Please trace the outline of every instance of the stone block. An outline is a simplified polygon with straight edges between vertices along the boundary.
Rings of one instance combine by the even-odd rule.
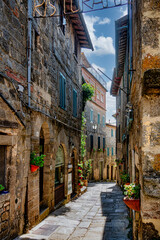
[[[2,219],[2,221],[8,220],[9,218],[9,212],[7,211],[3,213],[1,217]]]
[[[158,177],[154,177],[156,178],[144,176],[144,193],[149,196],[153,197],[160,198],[160,178]]]

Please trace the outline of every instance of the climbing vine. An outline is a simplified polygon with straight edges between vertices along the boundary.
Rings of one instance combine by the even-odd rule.
[[[94,94],[94,89],[90,84],[86,83],[85,82],[82,86],[83,94],[83,106],[85,106],[85,105],[88,100],[92,100],[92,98]]]

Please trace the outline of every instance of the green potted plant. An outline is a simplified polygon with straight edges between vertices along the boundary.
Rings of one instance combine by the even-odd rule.
[[[83,167],[83,163],[79,163],[78,166],[78,178],[79,176],[78,180],[78,184],[81,189],[83,186],[83,176],[82,171]]]
[[[122,185],[128,184],[126,185],[128,185],[130,181],[130,177],[129,174],[127,174],[124,170],[120,175],[120,177],[122,181]]]
[[[0,184],[0,195],[2,193],[5,188],[4,186]]]
[[[126,205],[130,208],[136,211],[140,211],[140,187],[139,183],[138,185],[134,183],[130,183],[129,185],[124,185],[124,194],[125,196],[123,200]]]
[[[44,165],[44,159],[45,155],[41,154],[39,157],[35,152],[36,151],[33,151],[30,156],[30,162],[31,168],[31,172],[35,172],[39,167],[43,167]]]
[[[83,164],[83,171],[84,185],[87,186],[88,184],[88,180],[90,172],[91,174],[92,168],[92,160],[90,159],[86,160],[85,160]]]

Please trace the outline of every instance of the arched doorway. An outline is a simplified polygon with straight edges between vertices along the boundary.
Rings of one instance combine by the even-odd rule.
[[[43,208],[43,197],[44,193],[43,195],[44,191],[43,189],[44,177],[44,167],[40,167],[39,182],[39,193],[40,205],[40,209]],[[44,144],[45,142],[43,129],[41,127],[40,134],[40,144],[39,142],[40,147],[39,151],[40,155],[43,154],[44,154]]]
[[[109,180],[109,165],[107,165],[107,180]]]
[[[65,166],[64,162],[65,164],[64,151],[62,145],[60,145],[56,154],[55,167],[55,205],[56,205],[64,199],[64,176],[65,170]]]
[[[75,154],[73,150],[71,158],[72,170],[72,195],[71,196],[73,197],[75,195],[76,191],[75,174]]]

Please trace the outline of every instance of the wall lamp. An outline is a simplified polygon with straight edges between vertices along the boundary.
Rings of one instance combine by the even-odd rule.
[[[93,124],[92,128],[93,128],[94,133],[95,133],[97,128],[97,124]]]

